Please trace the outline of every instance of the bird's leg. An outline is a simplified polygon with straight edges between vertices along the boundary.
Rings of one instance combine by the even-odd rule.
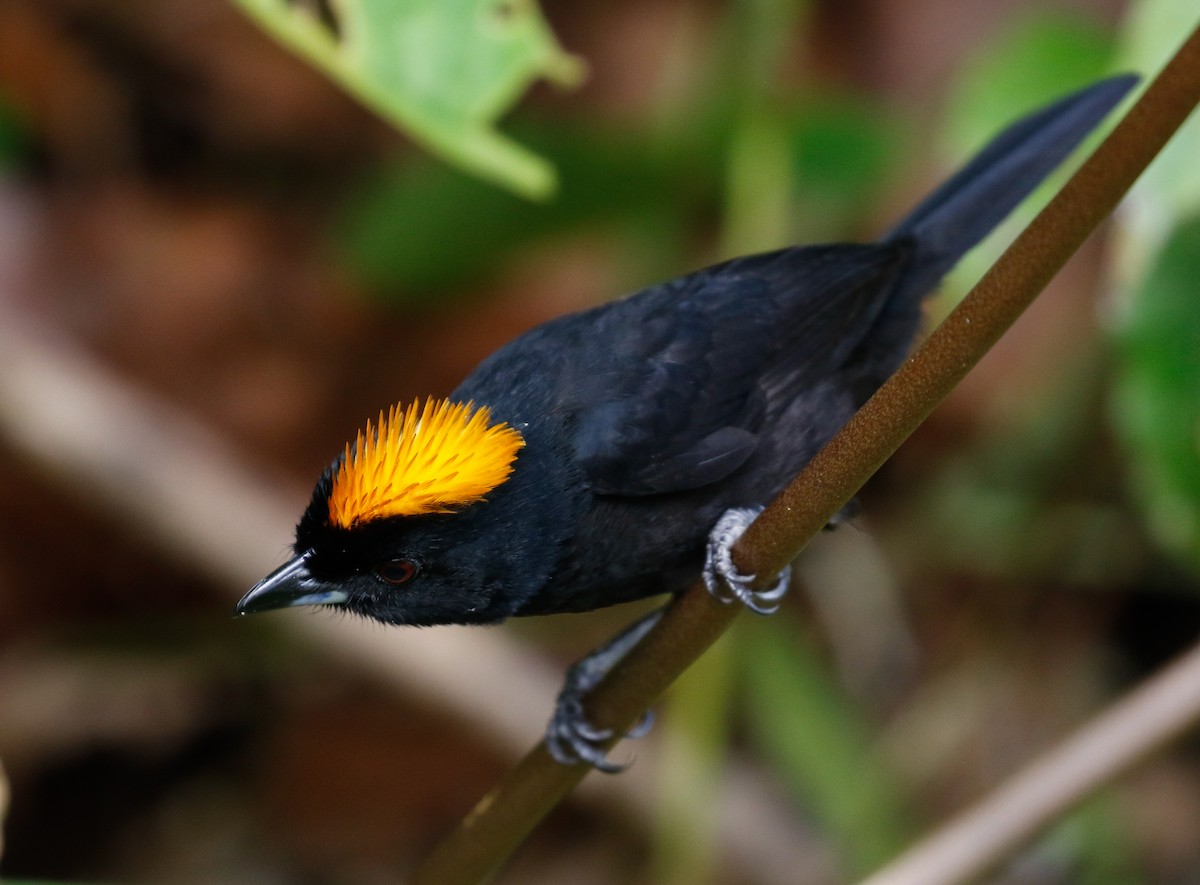
[[[732,562],[732,546],[763,508],[731,508],[721,516],[710,533],[703,576],[706,587],[712,596],[723,603],[741,602],[750,610],[761,615],[769,615],[776,611],[789,586],[791,573],[790,566],[781,571],[774,585],[760,591],[751,587],[757,575],[740,573]]]
[[[585,762],[606,773],[618,773],[628,766],[608,761],[603,745],[613,737],[613,730],[596,728],[587,719],[583,707],[584,698],[625,655],[661,618],[664,608],[650,613],[572,666],[568,671],[565,685],[558,697],[545,739],[549,752],[556,761],[568,765]],[[740,601],[757,614],[768,615],[776,611],[790,583],[790,566],[782,571],[774,585],[764,590],[755,590],[751,586],[757,576],[739,573],[732,560],[731,547],[760,512],[762,508],[733,508],[723,514],[710,533],[703,576],[708,591],[718,600],[725,603]],[[652,724],[652,714],[648,712],[625,736],[637,738],[648,732]]]
[[[567,671],[566,682],[556,701],[555,710],[547,729],[545,739],[548,751],[556,761],[568,765],[585,762],[606,773],[618,773],[628,766],[608,761],[603,744],[613,737],[613,730],[596,728],[587,720],[583,705],[584,698],[624,656],[635,645],[640,641],[661,618],[664,608],[652,612],[628,627],[611,640],[576,663]],[[647,711],[640,720],[624,737],[640,738],[649,731],[653,722],[652,712]]]

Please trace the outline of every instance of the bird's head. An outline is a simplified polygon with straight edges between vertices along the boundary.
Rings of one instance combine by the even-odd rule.
[[[488,622],[504,618],[502,588],[517,566],[495,527],[496,515],[491,502],[509,479],[524,441],[520,433],[505,423],[493,423],[487,407],[430,400],[390,411],[365,428],[322,475],[296,530],[295,556],[249,591],[237,605],[240,614],[298,605],[334,606],[388,623],[417,624]]]

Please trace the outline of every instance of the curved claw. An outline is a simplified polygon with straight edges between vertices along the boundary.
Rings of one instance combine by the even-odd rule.
[[[630,739],[638,739],[648,734],[653,728],[655,720],[654,712],[648,709],[623,737]]]
[[[615,734],[612,729],[596,727],[588,721],[582,701],[630,648],[643,638],[661,617],[661,610],[652,612],[633,624],[608,643],[579,661],[568,670],[566,682],[558,697],[545,737],[547,748],[553,758],[561,764],[570,765],[585,762],[606,773],[620,773],[632,763],[618,764],[607,760],[607,744],[612,742]],[[648,712],[623,736],[631,738],[643,737],[650,729],[653,722],[652,714]]]
[[[603,745],[613,737],[613,730],[597,728],[587,721],[579,698],[560,696],[545,737],[547,748],[553,758],[561,764],[570,765],[586,763],[605,773],[613,774],[623,772],[631,763],[615,763],[608,760],[607,750]],[[642,727],[646,717],[625,736],[634,738],[646,732]]]
[[[614,665],[658,623],[663,613],[659,610],[637,621],[566,672],[566,684],[560,692],[546,731],[546,747],[554,759],[565,766],[586,763],[612,775],[629,768],[630,762],[622,765],[608,761],[606,744],[612,742],[614,731],[610,728],[595,728],[583,710],[583,698],[596,687]],[[624,736],[628,738],[641,738],[654,724],[654,716],[647,711]]]
[[[725,512],[717,522],[710,534],[703,576],[706,587],[711,595],[719,601],[728,604],[738,600],[756,614],[769,615],[777,611],[790,583],[790,566],[781,571],[775,583],[769,588],[758,590],[751,587],[757,576],[753,574],[741,574],[732,561],[732,546],[762,509],[734,508]]]

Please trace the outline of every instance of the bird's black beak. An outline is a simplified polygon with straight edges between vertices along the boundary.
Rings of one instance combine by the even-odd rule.
[[[239,602],[236,610],[239,616],[268,610],[301,605],[335,605],[346,601],[348,595],[343,591],[323,584],[311,575],[308,569],[306,554],[297,556],[277,569],[252,588]]]

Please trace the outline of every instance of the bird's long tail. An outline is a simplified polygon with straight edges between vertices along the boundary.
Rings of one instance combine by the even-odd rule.
[[[960,258],[1004,219],[1080,143],[1139,80],[1136,75],[1121,75],[1099,82],[1028,115],[1001,132],[968,163],[932,193],[883,239],[887,242],[908,242],[913,250],[913,256],[854,356],[868,389],[873,389],[898,367],[921,322],[921,301]]]
[[[885,239],[891,241],[911,237],[918,250],[909,275],[902,279],[892,302],[921,297],[969,250],[1005,218],[1077,146],[1138,82],[1138,76],[1127,74],[1105,79],[1036,111],[1003,130],[966,165],[917,206]]]

